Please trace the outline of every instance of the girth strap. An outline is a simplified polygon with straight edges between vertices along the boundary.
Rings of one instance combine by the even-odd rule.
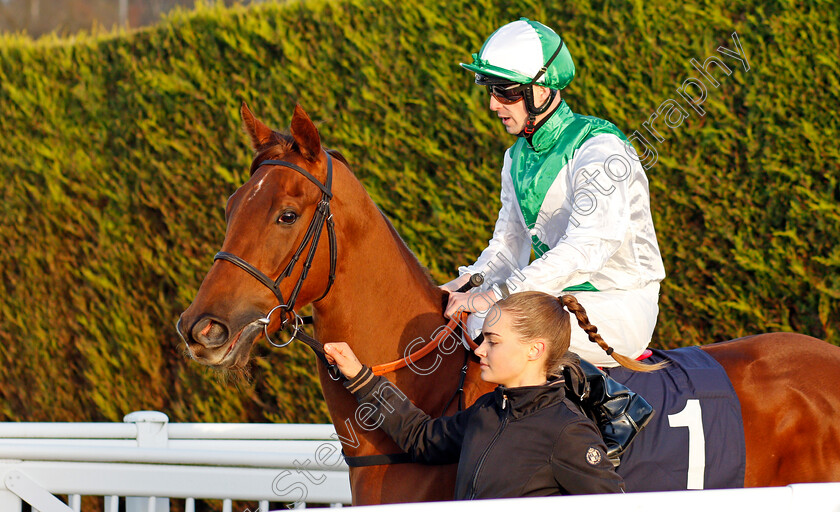
[[[383,454],[364,456],[347,456],[342,449],[342,455],[347,465],[351,467],[363,467],[379,465],[383,465],[405,463],[410,463],[414,461],[408,453],[389,454]]]

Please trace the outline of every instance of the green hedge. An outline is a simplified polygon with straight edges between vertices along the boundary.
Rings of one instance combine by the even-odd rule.
[[[0,334],[4,367],[0,379],[0,420],[118,420],[129,411],[148,408],[166,411],[174,421],[322,421],[328,419],[313,376],[315,360],[300,346],[280,351],[260,346],[250,377],[215,373],[186,359],[173,328],[177,317],[191,300],[224,236],[224,201],[246,178],[251,154],[236,111],[243,98],[271,127],[284,128],[297,101],[318,121],[325,144],[343,150],[360,179],[437,281],[449,280],[458,265],[473,261],[490,236],[498,207],[498,174],[503,150],[513,142],[487,110],[487,96],[459,66],[497,26],[522,16],[544,21],[565,36],[579,72],[565,96],[573,111],[608,118],[630,135],[644,123],[687,77],[698,76],[688,59],[706,60],[720,45],[733,49],[730,33],[737,32],[751,67],[749,72],[725,57],[734,72],[708,93],[703,117],[692,113],[678,129],[656,125],[667,140],[656,145],[660,161],[649,169],[654,217],[667,272],[655,345],[671,347],[722,340],[764,331],[792,330],[839,342],[840,192],[837,108],[840,104],[838,6],[833,2],[706,1],[677,6],[670,2],[518,2],[317,0],[227,9],[217,5],[172,14],[152,29],[33,41],[17,36],[0,38],[0,172],[2,176]]]

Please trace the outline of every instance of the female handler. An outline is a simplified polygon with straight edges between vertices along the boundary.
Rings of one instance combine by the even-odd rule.
[[[606,455],[606,447],[595,425],[566,396],[563,376],[553,373],[564,367],[576,368],[576,356],[568,351],[570,343],[570,320],[564,306],[573,314],[592,340],[621,364],[629,368],[644,371],[654,368],[614,353],[589,322],[584,310],[573,296],[567,295],[559,299],[545,293],[533,291],[513,294],[495,304],[501,310],[491,325],[485,325],[483,342],[475,352],[481,363],[481,379],[498,384],[495,391],[482,396],[469,408],[450,417],[431,418],[398,393],[377,393],[381,385],[393,385],[360,363],[346,343],[331,343],[324,346],[327,359],[338,366],[348,380],[345,384],[359,402],[376,406],[384,418],[381,428],[417,462],[433,464],[458,463],[454,499],[470,499],[624,492],[624,484]]]

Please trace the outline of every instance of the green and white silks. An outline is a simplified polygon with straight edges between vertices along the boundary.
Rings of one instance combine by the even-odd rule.
[[[651,216],[648,181],[634,151],[626,146],[626,139],[615,126],[602,120],[573,114],[564,101],[532,137],[533,148],[522,138],[506,152],[502,172],[501,208],[492,239],[474,264],[458,269],[462,273],[485,272],[485,288],[504,282],[511,293],[530,290],[538,290],[557,296],[584,283],[599,291],[573,291],[604,338],[620,353],[629,357],[639,356],[649,343],[658,311],[658,284],[665,274]],[[572,350],[595,364],[611,366],[617,364],[587,338],[581,329],[572,328]],[[472,327],[482,315],[471,315]],[[536,257],[530,262],[532,246]]]
[[[583,143],[593,136],[601,134],[613,134],[626,143],[628,139],[613,123],[597,118],[573,113],[563,100],[556,110],[533,136],[530,143],[524,138],[520,138],[510,151],[512,160],[511,174],[515,192],[526,226],[533,229],[537,224],[539,213],[549,189],[562,169],[566,166]],[[551,248],[535,234],[531,236],[534,253],[539,258]]]

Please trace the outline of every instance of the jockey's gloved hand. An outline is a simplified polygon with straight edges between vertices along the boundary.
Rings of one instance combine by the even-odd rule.
[[[470,279],[470,274],[465,274],[456,278],[445,284],[440,286],[443,291],[453,292],[457,290],[467,283]]]
[[[452,318],[458,311],[475,312],[485,311],[488,309],[500,299],[499,295],[492,289],[484,292],[458,292],[450,293],[448,302],[444,314],[445,318]]]

